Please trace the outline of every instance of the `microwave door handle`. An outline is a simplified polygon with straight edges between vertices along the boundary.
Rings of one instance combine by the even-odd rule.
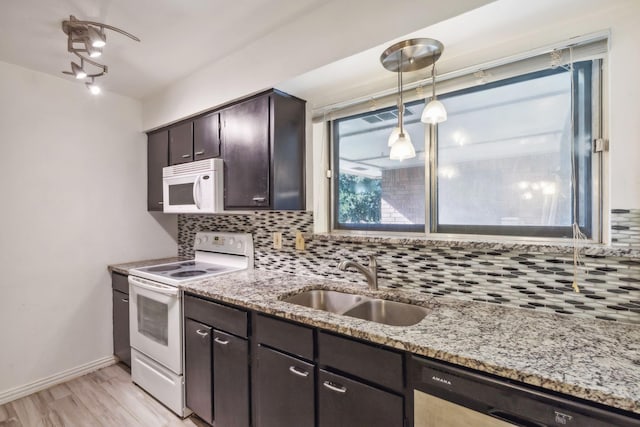
[[[198,175],[194,184],[193,189],[193,198],[197,209],[200,210],[200,200],[199,196],[200,190],[200,185],[201,175]]]

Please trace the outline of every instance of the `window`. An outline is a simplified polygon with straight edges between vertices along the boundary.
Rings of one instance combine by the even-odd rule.
[[[425,103],[421,101],[405,105],[405,131],[409,133],[416,150],[416,157],[402,162],[389,159],[388,137],[397,124],[397,107],[389,108],[336,120],[334,124],[335,155],[334,164],[338,166],[337,180],[333,183],[336,196],[334,206],[334,228],[343,229],[412,231],[425,231],[425,126],[419,119]]]
[[[441,233],[553,237],[571,237],[574,215],[583,233],[594,238],[593,227],[596,195],[592,192],[599,173],[592,154],[593,128],[599,118],[599,109],[592,106],[599,97],[599,59],[574,63],[573,72],[562,67],[529,73],[440,95],[448,111],[448,120],[432,130],[419,121],[425,100],[406,103],[405,126],[416,149],[416,158],[400,162],[389,159],[388,136],[397,124],[397,107],[392,107],[333,120],[334,183],[333,224],[335,229],[410,231]],[[429,155],[424,151],[430,138],[433,142]],[[425,167],[426,158],[430,163],[430,168]]]

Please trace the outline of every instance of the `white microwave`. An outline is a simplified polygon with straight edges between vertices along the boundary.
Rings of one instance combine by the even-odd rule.
[[[223,193],[224,189],[223,182],[223,159],[215,158],[170,166],[163,168],[163,212],[168,213],[199,213],[206,214],[223,212]]]

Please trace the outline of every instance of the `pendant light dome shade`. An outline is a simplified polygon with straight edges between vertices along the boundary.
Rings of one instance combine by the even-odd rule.
[[[421,118],[421,122],[431,124],[436,124],[441,123],[447,120],[447,113],[443,103],[436,99],[432,99],[425,107],[422,113]]]
[[[391,147],[397,141],[400,134],[400,127],[398,126],[396,126],[391,133],[388,139],[388,147]]]
[[[400,134],[395,142],[392,146],[390,152],[390,159],[393,160],[401,160],[399,161],[416,157],[415,149],[411,141],[409,134]]]

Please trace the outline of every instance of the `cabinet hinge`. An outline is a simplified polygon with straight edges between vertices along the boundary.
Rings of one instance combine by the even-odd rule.
[[[332,179],[332,170],[327,170],[326,173],[326,178],[328,179]]]
[[[594,153],[604,152],[608,152],[610,144],[608,139],[598,138],[594,140]]]

